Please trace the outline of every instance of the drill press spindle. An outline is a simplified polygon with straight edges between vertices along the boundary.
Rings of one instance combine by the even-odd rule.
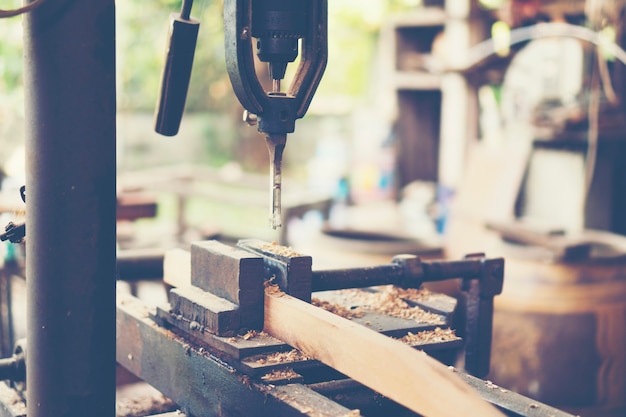
[[[281,165],[287,134],[295,131],[295,120],[304,116],[320,81],[326,65],[327,57],[327,0],[224,0],[225,27],[225,39],[227,68],[234,91],[246,111],[257,116],[259,132],[265,135],[270,157],[271,211],[270,223],[274,229],[281,226]],[[265,91],[258,78],[254,66],[253,48],[260,61],[268,64],[273,91]],[[295,61],[300,48],[302,52],[300,63],[287,91],[281,92],[281,80],[285,78],[285,72],[288,64]]]
[[[274,229],[281,227],[282,220],[281,211],[281,199],[282,177],[281,170],[283,153],[286,143],[287,135],[273,135],[271,134],[266,136],[266,140],[270,157],[270,185],[271,189],[270,202],[270,209],[271,215],[270,219],[271,225]]]

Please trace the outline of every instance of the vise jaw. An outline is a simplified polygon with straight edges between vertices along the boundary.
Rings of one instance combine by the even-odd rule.
[[[191,272],[191,284],[171,289],[169,295],[170,309],[169,314],[175,317],[177,321],[186,321],[191,330],[200,330],[219,336],[231,336],[242,330],[259,330],[263,329],[264,307],[264,281],[271,278],[282,290],[309,303],[311,296],[312,257],[298,254],[283,247],[258,240],[245,240],[238,243],[238,247],[232,247],[216,241],[204,241],[192,243],[190,256]]]

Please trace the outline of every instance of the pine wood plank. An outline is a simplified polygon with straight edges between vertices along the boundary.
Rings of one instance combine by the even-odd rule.
[[[283,293],[274,296],[267,290],[265,298],[264,330],[271,335],[301,350],[307,355],[324,363],[410,409],[427,417],[454,417],[463,416],[490,417],[503,416],[497,409],[481,399],[477,393],[445,366],[423,353],[390,338]]]
[[[163,271],[163,282],[173,287],[183,287],[191,285],[191,255],[189,251],[179,248],[169,250],[165,253]]]

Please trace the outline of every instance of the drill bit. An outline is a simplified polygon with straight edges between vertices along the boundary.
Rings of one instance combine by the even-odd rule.
[[[281,184],[282,180],[281,171],[282,158],[284,149],[286,144],[287,134],[268,134],[266,137],[266,142],[268,147],[270,158],[270,185],[271,189],[270,202],[270,223],[273,229],[276,229],[282,225],[281,220]]]

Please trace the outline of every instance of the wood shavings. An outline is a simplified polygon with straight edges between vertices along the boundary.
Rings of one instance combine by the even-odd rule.
[[[250,330],[240,337],[245,340],[249,340],[257,336],[258,332],[254,330]]]
[[[488,380],[485,382],[486,387],[490,389],[496,389],[500,387],[492,382],[493,381]]]
[[[262,331],[250,330],[249,329],[246,333],[238,335],[233,337],[229,337],[228,340],[230,343],[234,343],[241,339],[246,340],[252,340],[256,338],[266,337],[270,336],[266,333]]]
[[[364,315],[363,311],[359,309],[349,309],[341,305],[328,302],[329,301],[324,301],[317,298],[312,298],[312,304],[325,310],[344,318],[350,319],[360,317]]]
[[[403,343],[414,346],[417,345],[448,342],[449,341],[460,340],[460,338],[456,335],[454,330],[449,328],[445,329],[439,328],[433,329],[435,330],[424,331],[414,334],[410,332],[405,336],[399,339]]]
[[[300,351],[296,349],[292,349],[291,351],[285,352],[275,352],[270,354],[264,355],[259,355],[255,362],[261,364],[275,364],[292,362],[299,361],[309,360],[310,358]]]
[[[283,246],[276,243],[277,242],[271,242],[273,243],[268,243],[260,245],[260,249],[280,256],[287,257],[298,257],[305,256],[295,251],[290,247]]]
[[[286,369],[278,370],[274,370],[268,373],[261,377],[262,380],[267,381],[289,380],[294,379],[300,377],[300,375],[296,373],[293,369],[288,368]]]
[[[411,306],[404,300],[407,299],[413,301],[422,298],[434,295],[427,290],[417,289],[402,289],[389,285],[391,286],[378,287],[378,291],[370,291],[358,289],[349,289],[337,291],[337,293],[342,299],[341,303],[351,305],[358,306],[358,307],[350,309],[337,304],[328,305],[323,303],[319,306],[345,318],[349,318],[362,317],[365,312],[374,312],[404,319],[414,320],[419,323],[424,323],[434,325],[445,325],[445,317],[441,315],[428,312],[421,308],[416,306]]]
[[[421,301],[430,299],[435,296],[440,294],[435,294],[430,291],[426,289],[406,288],[390,287],[389,289],[395,296],[413,301]]]
[[[374,311],[391,316],[406,319],[411,319],[420,323],[439,324],[445,324],[444,318],[437,314],[430,313],[417,306],[413,307],[403,300],[402,294],[408,290],[402,290],[392,286],[389,286],[378,292],[370,293],[368,306],[363,306],[364,309]]]
[[[285,294],[280,288],[278,285],[273,283],[274,277],[273,277],[264,282],[265,292],[265,294],[270,295],[276,297],[281,297],[285,295]]]

